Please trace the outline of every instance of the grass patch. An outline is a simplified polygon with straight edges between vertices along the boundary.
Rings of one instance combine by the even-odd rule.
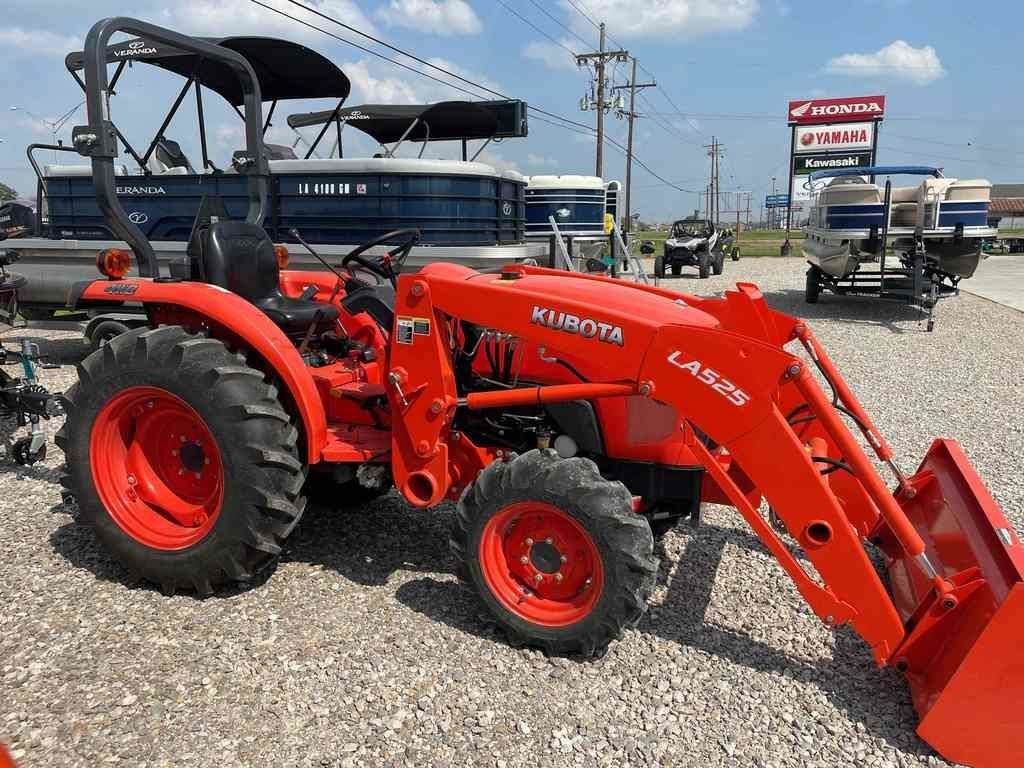
[[[780,249],[785,240],[785,230],[741,231],[738,240],[742,257],[780,257]],[[655,256],[662,252],[664,242],[667,237],[667,233],[654,231],[643,231],[635,233],[639,240],[651,240],[655,245]],[[792,230],[790,240],[793,247],[793,256],[800,256],[799,241],[804,240],[804,233],[799,230]]]

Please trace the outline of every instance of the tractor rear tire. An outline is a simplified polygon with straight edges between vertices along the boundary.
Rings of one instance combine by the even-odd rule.
[[[657,256],[654,260],[654,274],[656,278],[664,279],[665,275],[665,261],[663,256]]]
[[[633,511],[631,494],[623,484],[602,478],[592,460],[581,458],[560,459],[554,450],[532,450],[509,461],[496,461],[487,467],[461,497],[450,544],[461,580],[472,586],[513,645],[539,646],[546,654],[580,654],[588,658],[602,655],[610,642],[621,637],[623,629],[638,624],[655,584],[658,562],[653,553],[653,538],[647,521]]]
[[[298,430],[263,373],[247,365],[244,355],[231,352],[221,341],[190,333],[179,326],[136,329],[118,336],[85,359],[79,367],[79,380],[68,392],[67,418],[55,441],[66,455],[67,475],[61,480],[77,500],[81,521],[90,526],[109,553],[133,575],[156,584],[167,594],[188,589],[205,596],[225,582],[247,582],[273,564],[302,514],[305,502],[300,494],[306,474],[298,449]]]
[[[706,251],[701,251],[697,254],[698,262],[698,274],[700,279],[704,279],[708,278],[711,272],[711,258],[709,253]]]
[[[818,274],[818,270],[814,267],[809,267],[806,273],[805,292],[805,302],[809,304],[817,304],[819,299],[820,291],[820,282]]]

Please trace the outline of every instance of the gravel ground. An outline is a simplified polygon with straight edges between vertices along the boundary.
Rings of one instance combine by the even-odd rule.
[[[650,614],[599,662],[582,663],[509,647],[487,627],[477,601],[457,587],[446,545],[452,509],[417,512],[392,495],[368,507],[343,513],[312,509],[296,531],[277,570],[264,584],[202,600],[186,596],[168,598],[127,578],[61,506],[56,473],[62,455],[54,448],[44,465],[24,469],[0,461],[0,734],[23,766],[248,766],[448,765],[897,766],[946,765],[916,738],[908,690],[896,673],[876,670],[866,647],[849,630],[829,631],[818,623],[781,571],[734,512],[712,507],[698,532],[682,528],[665,538],[660,584]],[[797,259],[753,259],[727,265],[723,278],[668,280],[683,290],[720,291],[737,279],[759,282],[773,305],[808,318],[910,470],[938,433],[958,437],[1018,530],[1024,528],[1024,492],[1019,463],[1024,447],[1024,394],[1014,373],[1024,370],[1024,314],[966,295],[941,303],[936,331],[928,335],[910,308],[825,295],[817,307],[802,304],[803,264]],[[82,344],[68,334],[34,332],[50,355],[69,363],[85,354]],[[71,366],[42,376],[53,387],[67,386],[74,374]]]

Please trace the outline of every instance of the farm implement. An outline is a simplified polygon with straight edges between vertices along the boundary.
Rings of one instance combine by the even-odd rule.
[[[829,627],[851,626],[871,648],[878,664],[899,668],[909,682],[924,739],[947,758],[976,766],[1010,767],[1024,762],[1017,709],[1024,687],[1024,658],[1016,651],[1024,624],[1024,548],[956,441],[937,439],[914,474],[903,474],[890,448],[806,323],[771,309],[755,286],[742,283],[721,298],[702,298],[597,276],[514,265],[487,274],[440,262],[413,274],[397,275],[418,234],[403,230],[366,244],[323,272],[294,271],[261,228],[268,172],[262,152],[259,84],[244,58],[212,44],[127,18],[97,23],[85,43],[89,124],[74,129],[74,146],[91,159],[98,203],[131,251],[107,250],[97,256],[102,278],[77,287],[78,306],[135,302],[145,307],[150,325],[116,337],[83,361],[59,441],[67,456],[67,485],[77,498],[82,518],[116,559],[163,590],[208,593],[227,582],[248,580],[271,564],[302,515],[307,492],[326,487],[336,506],[392,486],[417,509],[458,502],[451,542],[459,571],[512,639],[555,653],[599,654],[641,617],[656,576],[654,536],[684,518],[696,523],[702,502],[733,505],[785,570],[814,613]],[[237,77],[244,91],[248,148],[235,162],[250,184],[250,210],[245,222],[212,217],[197,223],[188,260],[159,277],[151,246],[118,203],[113,178],[118,139],[106,114],[106,45],[116,31],[199,54]],[[814,565],[813,577],[791,551],[794,542]],[[369,255],[382,241],[392,246],[382,257]],[[875,466],[893,474],[891,488]],[[141,276],[126,276],[133,261]]]

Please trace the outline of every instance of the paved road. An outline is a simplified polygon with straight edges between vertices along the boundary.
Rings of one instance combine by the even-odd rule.
[[[999,254],[991,256],[982,262],[974,276],[962,284],[964,291],[1024,312],[1024,254]]]

